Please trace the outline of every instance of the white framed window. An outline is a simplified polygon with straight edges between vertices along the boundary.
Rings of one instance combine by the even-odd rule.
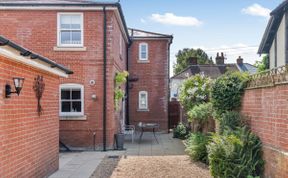
[[[60,97],[59,95],[60,107],[59,112],[60,116],[83,116],[84,114],[84,86],[79,84],[63,84],[61,85],[60,86]]]
[[[57,22],[57,45],[60,47],[83,47],[83,13],[58,13]]]
[[[140,110],[147,110],[148,108],[148,92],[146,91],[140,91],[139,94],[139,101],[138,106]]]
[[[139,60],[142,61],[147,61],[148,59],[148,44],[146,43],[140,43],[139,46]]]

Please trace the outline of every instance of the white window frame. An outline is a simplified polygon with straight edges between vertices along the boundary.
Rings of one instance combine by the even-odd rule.
[[[84,116],[84,86],[80,84],[69,83],[67,84],[61,84],[59,88],[59,116]],[[81,112],[63,112],[61,111],[62,109],[61,91],[63,89],[80,89],[81,91]]]
[[[148,57],[149,55],[148,50],[149,52],[148,48],[148,44],[146,43],[140,43],[139,46],[139,60],[142,61],[148,61]],[[146,46],[146,52],[145,50],[146,54],[146,58],[142,58],[142,54],[141,56],[142,52],[142,46]]]
[[[83,13],[77,12],[60,12],[58,13],[57,14],[57,46],[60,47],[83,47],[84,45],[84,22]],[[61,44],[61,34],[60,36],[61,28],[61,15],[80,15],[81,23],[80,22],[81,28],[81,43],[79,44]]]
[[[148,92],[146,91],[140,91],[138,97],[138,109],[141,110],[148,110]],[[141,95],[144,94],[145,94],[146,98],[146,107],[142,107],[141,102]]]

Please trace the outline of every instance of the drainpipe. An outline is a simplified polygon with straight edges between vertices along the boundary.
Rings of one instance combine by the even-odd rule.
[[[107,101],[107,91],[106,93],[107,87],[107,67],[107,31],[107,21],[106,6],[104,6],[103,9],[103,14],[104,12],[103,19],[103,27],[104,25],[103,32],[104,33],[103,36],[104,36],[103,39],[103,88],[104,86],[103,91],[103,151],[107,151],[106,146],[106,119],[107,115],[106,111]]]
[[[129,77],[127,78],[126,87],[126,117],[125,124],[128,125],[130,124],[129,109]],[[126,69],[129,73],[129,49],[132,44],[132,40],[127,46],[126,51]]]
[[[171,98],[170,93],[170,47],[172,43],[173,39],[173,36],[171,36],[171,38],[168,44],[168,101],[167,105],[168,103],[168,109],[167,107],[168,111],[168,133],[170,133],[170,123],[169,110],[169,106],[170,96]]]

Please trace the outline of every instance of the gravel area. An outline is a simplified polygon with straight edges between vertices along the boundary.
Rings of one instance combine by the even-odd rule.
[[[91,178],[110,178],[119,161],[120,161],[120,157],[116,156],[108,156],[104,157],[100,164],[99,164],[94,172],[90,177]]]
[[[179,156],[132,156],[122,157],[112,175],[111,178],[170,178],[211,178],[208,167],[206,165],[199,163],[194,163],[190,161],[189,157],[185,155]]]

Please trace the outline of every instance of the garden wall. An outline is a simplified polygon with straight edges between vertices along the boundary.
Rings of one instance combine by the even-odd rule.
[[[288,177],[288,84],[280,85],[273,85],[269,87],[249,89],[246,90],[243,98],[242,107],[242,113],[248,116],[250,126],[254,133],[255,133],[259,136],[263,143],[263,147],[265,163],[265,177],[277,178],[281,178]]]
[[[58,95],[59,77],[31,67],[18,63],[12,61],[0,56],[0,178],[6,178],[21,177],[26,178],[41,177],[45,177],[50,175],[58,169],[59,164],[58,160],[59,140]],[[45,88],[41,102],[43,108],[43,112],[41,116],[38,116],[37,109],[37,99],[33,90],[34,80],[38,75],[42,76],[45,83]],[[18,97],[15,93],[9,98],[5,98],[5,85],[9,83],[14,91],[14,87],[12,79],[14,77],[24,77],[25,79],[22,91]]]

